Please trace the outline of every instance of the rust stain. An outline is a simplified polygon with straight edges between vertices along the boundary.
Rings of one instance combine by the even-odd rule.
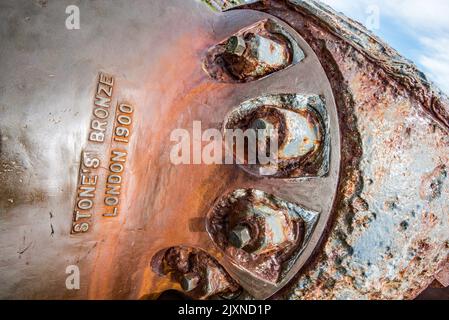
[[[131,172],[126,172],[124,178],[127,182],[125,202],[121,207],[126,208],[128,216],[120,217],[120,222],[112,224],[102,220],[97,229],[99,243],[90,282],[89,298],[116,298],[122,296],[114,286],[128,276],[125,268],[116,268],[124,264],[120,259],[134,260],[139,257],[134,263],[138,263],[143,271],[136,275],[137,289],[130,293],[132,297],[139,298],[150,292],[157,292],[163,289],[178,288],[172,282],[163,280],[147,268],[152,254],[166,243],[172,245],[205,242],[206,233],[188,233],[188,221],[204,211],[205,196],[215,190],[210,198],[216,197],[236,176],[228,174],[229,168],[218,168],[214,166],[170,166],[169,145],[160,141],[170,141],[170,131],[177,128],[189,129],[194,120],[203,120],[207,111],[202,111],[203,104],[209,103],[210,96],[226,97],[231,91],[228,85],[216,83],[210,80],[201,68],[198,55],[207,47],[211,40],[204,34],[200,34],[195,42],[195,47],[193,51],[191,36],[181,35],[168,54],[161,56],[160,66],[151,70],[142,90],[148,91],[147,102],[158,106],[151,105],[152,113],[146,112],[146,105],[136,106],[136,128],[129,156]],[[173,201],[168,202],[166,195],[168,189],[173,196]],[[180,232],[172,226],[185,226],[185,232]],[[182,63],[172,63],[180,57],[184,57]],[[185,181],[185,186],[175,182],[180,180]],[[179,81],[180,73],[185,81]],[[129,251],[130,247],[135,251],[132,255]],[[170,179],[174,174],[178,179]]]

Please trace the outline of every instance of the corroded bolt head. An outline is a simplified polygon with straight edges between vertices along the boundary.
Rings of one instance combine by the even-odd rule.
[[[243,248],[250,243],[251,239],[251,236],[248,228],[244,226],[237,226],[230,232],[229,237],[229,241],[234,247],[239,248]]]
[[[189,274],[185,274],[181,281],[181,286],[184,291],[188,292],[193,290],[198,286],[200,278],[195,274],[193,273],[187,273]]]
[[[262,119],[258,119],[254,121],[252,126],[253,126],[254,129],[259,130],[263,130],[267,129],[268,125],[266,121]]]
[[[245,40],[241,37],[237,36],[234,36],[230,37],[227,43],[226,48],[227,52],[238,56],[242,56],[246,49],[246,45]]]

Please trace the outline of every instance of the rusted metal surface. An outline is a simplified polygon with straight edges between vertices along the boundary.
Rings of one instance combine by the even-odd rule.
[[[241,103],[240,106],[231,111],[226,117],[224,124],[225,129],[236,129],[247,130],[254,126],[255,121],[264,121],[263,126],[271,126],[271,130],[276,130],[276,137],[270,137],[276,139],[278,147],[274,159],[276,163],[249,165],[245,165],[243,169],[257,176],[272,172],[269,177],[286,179],[297,178],[324,177],[329,173],[330,141],[330,122],[328,118],[326,103],[319,95],[277,94],[260,96]],[[262,146],[258,146],[261,150],[267,150]],[[246,160],[241,162],[247,164]]]
[[[333,34],[348,43],[354,48],[363,53],[368,60],[376,65],[380,66],[386,74],[390,76],[403,86],[429,113],[432,117],[445,127],[449,127],[449,101],[447,96],[441,92],[441,90],[431,83],[421,71],[410,61],[401,56],[399,53],[369,31],[360,24],[338,13],[328,6],[318,1],[312,0],[287,0],[286,2],[292,7],[298,10],[320,25],[325,27],[327,31]]]
[[[242,290],[238,283],[230,277],[217,261],[205,252],[199,249],[184,247],[174,247],[163,250],[155,255],[151,262],[153,271],[162,276],[169,276],[171,280],[179,284],[181,288],[190,296],[197,299],[203,299],[225,297],[231,298],[240,294]]]
[[[214,12],[199,1],[171,0],[136,1],[131,7],[125,2],[90,1],[80,5],[85,23],[78,32],[55,28],[69,1],[53,2],[44,7],[25,0],[1,2],[0,13],[2,52],[0,59],[1,196],[0,201],[0,298],[34,298],[153,299],[169,289],[183,290],[193,298],[227,298],[350,299],[412,299],[436,281],[445,286],[449,251],[448,100],[414,65],[358,24],[316,1],[207,1],[222,13]],[[280,135],[285,135],[280,155],[297,166],[285,167],[279,176],[266,177],[244,165],[225,166],[200,164],[177,166],[170,162],[170,133],[177,128],[189,128],[199,119],[204,129],[223,130],[229,118],[247,121],[243,126],[265,129],[283,123]],[[203,62],[216,48],[255,64],[270,61],[266,51],[250,54],[247,49],[263,43],[273,46],[275,68],[254,69],[234,68],[226,79],[215,76]],[[249,220],[257,216],[257,224],[210,222],[216,212],[235,212],[229,208],[237,190],[258,190],[261,199],[237,211],[237,216]],[[99,179],[91,218],[72,211],[90,200],[81,187],[92,184],[94,173]],[[66,290],[66,266],[75,265],[81,269],[81,290]],[[120,206],[113,207],[107,197],[111,175],[121,181]],[[262,267],[239,259],[273,256],[279,258],[271,273]],[[110,123],[103,136],[105,144],[85,139],[102,137],[97,121],[106,110],[111,110]],[[130,131],[125,143],[115,141],[118,126],[127,115],[132,124],[119,127]],[[265,38],[247,42],[243,36],[249,29]],[[266,30],[282,30],[288,39],[267,36]],[[240,111],[253,107],[257,116],[246,119]],[[311,223],[308,215],[289,216],[290,211],[311,213],[316,219]],[[294,100],[315,97],[315,103],[300,103],[295,106]],[[103,165],[95,167],[92,157],[98,157]],[[295,61],[294,44],[302,52]],[[274,22],[275,29],[266,28],[267,21]],[[111,104],[104,102],[110,92]]]
[[[54,28],[69,2],[53,2],[44,8],[25,1],[4,2],[1,12],[2,48],[0,85],[3,91],[1,98],[2,161],[24,167],[21,177],[9,170],[4,176],[1,222],[1,296],[8,298],[83,298],[102,299],[154,297],[168,289],[180,290],[180,282],[154,272],[150,262],[157,253],[168,248],[179,247],[200,249],[216,260],[245,291],[255,297],[268,298],[283,287],[255,281],[248,272],[231,264],[230,259],[222,254],[205,230],[205,218],[217,199],[234,190],[248,188],[258,189],[320,213],[313,234],[283,280],[287,283],[309,259],[329,221],[339,174],[339,131],[334,99],[326,75],[313,51],[297,33],[281,20],[261,12],[237,10],[218,15],[197,1],[173,0],[169,10],[166,0],[138,1],[124,12],[121,6],[98,0],[79,5],[86,24],[76,31]],[[210,165],[206,164],[176,165],[170,161],[170,133],[179,128],[191,129],[194,121],[200,121],[203,128],[220,130],[227,114],[248,99],[262,96],[268,94],[293,93],[304,96],[312,92],[325,100],[329,121],[329,138],[332,146],[328,175],[318,180],[302,181],[283,181],[252,176],[236,165]],[[289,33],[306,57],[302,62],[258,80],[240,84],[219,82],[209,76],[202,68],[203,59],[208,50],[241,30],[269,18]],[[80,268],[80,290],[68,290],[66,286],[66,268],[72,264]],[[108,199],[114,200],[108,186],[111,179],[120,182],[119,206],[113,207]],[[132,108],[133,125],[118,128]],[[22,39],[44,39],[51,29],[52,37],[42,44]],[[106,126],[99,128],[98,123],[105,114],[110,111]],[[115,134],[125,129],[131,132],[124,140]],[[86,191],[97,181],[94,193]],[[30,18],[22,21],[24,12],[29,12]],[[15,32],[8,32],[11,25],[16,26]],[[102,164],[97,166],[93,160],[98,158]]]
[[[264,77],[298,63],[304,59],[304,53],[290,34],[278,24],[272,20],[268,19],[259,22],[242,30],[210,49],[205,58],[203,67],[210,76],[215,79],[222,82],[244,82],[253,81]]]
[[[412,299],[431,283],[444,264],[448,263],[449,184],[447,178],[448,149],[449,145],[447,122],[447,97],[425,79],[415,66],[358,24],[316,1],[287,1],[272,1],[265,11],[282,18],[303,36],[315,50],[330,79],[338,107],[342,136],[342,173],[335,210],[335,221],[315,260],[283,296],[288,298],[315,299]]]
[[[310,239],[318,219],[319,213],[305,209],[296,204],[287,202],[258,190],[236,190],[230,194],[226,195],[215,204],[207,219],[207,229],[213,240],[226,256],[231,258],[233,264],[244,268],[256,277],[276,285],[280,282],[286,282],[285,278]],[[242,226],[248,231],[250,237],[244,246],[236,246],[232,244],[229,233],[234,230],[242,233]]]

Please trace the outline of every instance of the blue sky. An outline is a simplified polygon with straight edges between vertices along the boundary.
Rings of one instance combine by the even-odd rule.
[[[449,0],[443,0],[340,0],[321,0],[337,10],[362,23],[396,49],[404,56],[417,64],[422,71],[444,91],[449,95]]]

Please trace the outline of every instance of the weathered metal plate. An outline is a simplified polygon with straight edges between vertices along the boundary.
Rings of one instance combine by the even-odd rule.
[[[231,288],[223,298],[270,297],[296,299],[413,299],[432,283],[446,286],[449,240],[448,118],[449,100],[416,67],[364,28],[316,0],[237,1],[251,6],[237,7],[235,1],[212,0],[228,12],[213,12],[204,4],[193,0],[117,1],[96,0],[80,3],[81,30],[66,30],[68,1],[3,1],[0,5],[0,232],[0,298],[155,298],[168,288],[192,290],[199,281],[190,269],[184,278],[165,277],[167,265],[150,264],[164,252],[180,260],[168,267],[183,269],[193,252],[194,271],[205,269],[212,284],[203,296],[187,292],[197,298],[215,297],[225,286]],[[174,165],[169,161],[173,143],[169,137],[175,128],[192,130],[193,120],[201,121],[202,129],[222,130],[225,118],[244,109],[270,100],[268,123],[284,113],[286,119],[299,119],[281,97],[315,97],[325,101],[325,113],[310,109],[314,115],[326,115],[328,121],[302,121],[302,125],[288,125],[298,131],[300,127],[328,147],[330,163],[318,162],[313,173],[287,169],[283,175],[265,177],[245,166],[225,165]],[[236,190],[251,190],[271,201],[247,202],[244,210],[274,218],[264,224],[270,231],[286,225],[281,232],[270,232],[255,252],[271,252],[274,243],[301,245],[300,254],[289,256],[279,278],[266,277],[247,263],[243,269],[233,254],[206,232],[206,217]],[[253,63],[258,57],[268,69],[236,68],[248,75],[233,82],[217,81],[203,70],[207,52],[236,34],[242,36],[231,51]],[[264,45],[265,50],[255,50],[256,56],[242,50],[246,27],[260,28],[268,18],[286,30],[304,53],[304,59],[290,59],[288,52],[272,59],[266,55],[273,39],[273,51],[285,53],[278,38],[251,39]],[[294,209],[319,215],[315,225],[281,218]],[[65,281],[73,267],[80,269],[80,290],[71,290]],[[246,242],[254,230],[232,225],[239,241]],[[303,126],[309,123],[324,125],[324,130],[312,131]],[[283,156],[299,155],[286,148]],[[287,229],[294,223],[298,228],[295,234]],[[301,179],[284,179],[289,175]]]
[[[325,69],[334,93],[340,121],[341,139],[341,173],[332,227],[315,260],[299,277],[283,297],[293,299],[413,299],[438,277],[449,260],[449,181],[447,173],[449,142],[449,99],[411,62],[365,28],[317,0],[289,0],[287,7],[284,1],[273,0],[261,10],[282,18],[303,36],[315,51]]]
[[[2,254],[0,260],[1,298],[139,298],[173,288],[179,289],[180,285],[154,273],[150,265],[151,258],[161,249],[181,245],[203,249],[217,259],[237,282],[256,298],[268,298],[280,289],[303,267],[318,243],[328,222],[335,196],[339,170],[339,131],[335,105],[329,82],[314,52],[296,32],[280,20],[264,13],[246,10],[218,13],[205,9],[204,4],[195,1],[173,0],[114,2],[98,0],[80,3],[81,29],[75,30],[65,29],[66,7],[71,2],[3,1],[0,7],[1,50],[0,67],[1,152],[0,243]],[[176,166],[170,163],[170,132],[177,128],[191,129],[193,121],[201,121],[203,129],[220,127],[227,113],[244,101],[269,93],[318,94],[325,100],[329,119],[329,138],[332,145],[329,166],[329,174],[321,178],[290,180],[260,179],[247,174],[237,166],[203,165]],[[321,213],[307,245],[280,282],[274,285],[262,281],[231,263],[219,251],[205,230],[204,219],[217,198],[237,188],[257,188]],[[241,84],[217,83],[202,70],[202,59],[209,48],[243,28],[266,18],[273,19],[291,33],[305,54],[304,61],[260,80]],[[71,265],[80,267],[81,290],[66,290],[66,268]],[[108,197],[106,183],[120,181],[118,194]],[[129,135],[120,135],[120,128],[129,130]]]

